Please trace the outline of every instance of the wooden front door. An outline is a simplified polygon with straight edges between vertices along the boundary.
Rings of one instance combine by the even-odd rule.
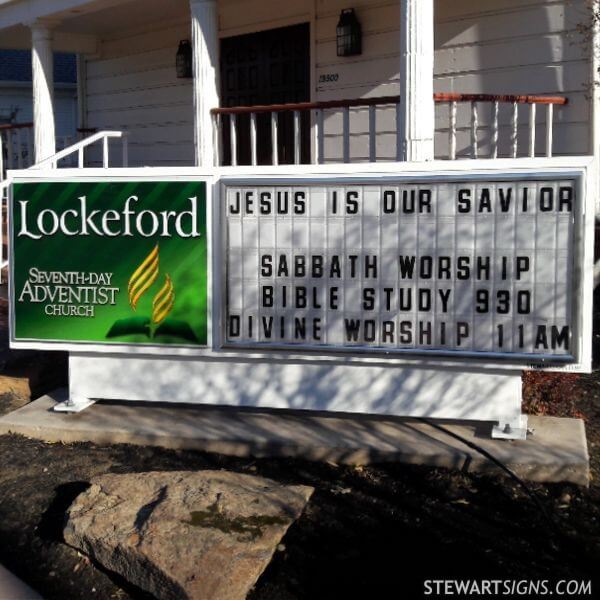
[[[280,104],[310,101],[310,89],[309,24],[302,24],[256,33],[221,39],[221,102],[224,107]],[[294,163],[293,112],[279,113],[279,136],[278,151],[280,164]],[[271,145],[270,114],[259,114],[257,118],[257,164],[271,164],[272,149]],[[237,115],[238,149],[237,162],[241,165],[251,164],[250,135],[250,115]],[[306,114],[301,116],[301,162],[310,162],[310,116]],[[229,119],[223,116],[223,165],[231,164]]]

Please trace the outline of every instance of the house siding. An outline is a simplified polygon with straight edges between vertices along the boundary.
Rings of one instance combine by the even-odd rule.
[[[129,132],[129,166],[166,166],[189,165],[194,164],[192,79],[177,79],[175,69],[175,54],[180,40],[190,38],[190,28],[188,18],[181,21],[133,32],[126,31],[102,41],[100,55],[86,61],[86,126],[99,129],[124,130]],[[99,164],[98,150],[91,150],[89,158],[89,164]],[[115,145],[118,160],[119,147]]]
[[[480,0],[476,3],[465,0],[437,0],[436,6],[435,90],[467,93],[564,95],[568,97],[569,105],[555,109],[554,148],[556,154],[574,155],[591,153],[590,139],[592,108],[590,96],[591,68],[588,49],[576,28],[590,17],[586,0]],[[466,155],[470,134],[467,127],[469,106],[463,106],[458,115],[459,130],[457,148]],[[440,108],[436,111],[436,149],[444,147],[443,139],[447,137],[448,109]],[[508,154],[510,106],[500,111],[500,153]],[[525,141],[519,148],[520,156],[527,151],[528,106],[519,106],[519,140]],[[538,107],[537,118],[536,152],[545,153],[545,107]],[[490,110],[482,106],[479,117],[482,151],[485,156],[489,134]]]
[[[588,17],[585,0],[480,0],[475,3],[469,0],[436,0],[435,5],[435,41],[434,90],[440,92],[565,95],[569,98],[568,106],[556,108],[554,119],[554,154],[590,154],[590,125],[591,121],[590,80],[591,69],[586,47],[576,29]],[[354,58],[338,58],[335,54],[335,24],[340,11],[345,5],[342,0],[318,0],[316,16],[316,100],[335,100],[348,98],[399,95],[399,3],[359,0],[353,4],[363,31],[363,54]],[[382,107],[377,110],[377,159],[393,160],[396,152],[396,118],[394,107]],[[368,109],[352,109],[350,123],[350,156],[357,161],[367,160],[368,142]],[[342,117],[339,112],[327,117],[325,153],[328,163],[341,160]],[[457,156],[470,156],[470,104],[460,104],[457,115]],[[448,157],[448,105],[438,104],[436,108],[435,153],[438,158]],[[479,104],[479,156],[489,156],[491,105]],[[499,154],[507,156],[509,152],[511,106],[503,105],[499,117]],[[519,109],[519,156],[527,152],[529,107],[522,105]],[[536,153],[545,154],[545,107],[539,107],[536,120]],[[336,83],[319,84],[319,76],[338,74]]]
[[[435,4],[435,90],[442,92],[532,94],[559,94],[569,96],[569,105],[555,109],[554,154],[584,154],[590,152],[591,101],[589,97],[590,65],[576,27],[586,19],[586,0],[437,0]],[[193,165],[193,117],[191,80],[179,80],[175,77],[174,58],[179,40],[190,37],[189,15],[173,23],[158,24],[141,32],[126,31],[102,41],[100,55],[87,61],[87,126],[103,129],[126,129],[130,131],[130,165]],[[340,10],[347,7],[345,0],[220,0],[219,5],[219,29],[222,37],[310,21],[313,27],[313,81],[310,94],[314,101],[395,95],[399,94],[399,0],[355,0],[353,6],[363,29],[363,52],[359,57],[336,57],[335,32]],[[394,160],[396,151],[395,112],[393,106],[377,109],[377,159]],[[368,110],[351,109],[350,152],[353,161],[368,160]],[[325,120],[325,152],[327,163],[342,160],[342,113],[330,111]],[[470,155],[470,106],[460,104],[457,119],[457,155]],[[448,106],[439,104],[436,110],[436,157],[447,157]],[[479,116],[480,157],[489,153],[490,106],[481,104]],[[500,155],[508,155],[511,106],[500,108]],[[527,152],[528,106],[519,107],[519,156]],[[545,108],[540,107],[537,116],[537,153],[545,153]],[[333,76],[334,82],[320,82],[322,76]]]

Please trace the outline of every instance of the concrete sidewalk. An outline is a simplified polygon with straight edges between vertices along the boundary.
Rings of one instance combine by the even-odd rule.
[[[42,600],[42,596],[39,595],[1,565],[0,566],[0,600]]]
[[[46,441],[61,442],[91,441],[100,444],[123,443],[193,449],[239,456],[285,456],[350,464],[364,464],[387,461],[436,466],[497,474],[500,469],[488,459],[442,431],[418,420],[390,417],[223,407],[121,402],[100,402],[77,414],[56,413],[51,410],[55,403],[66,398],[66,391],[62,390],[37,400],[0,418],[0,434],[11,432]],[[529,426],[534,430],[525,441],[491,440],[491,424],[446,422],[443,427],[479,445],[525,479],[548,482],[567,481],[582,485],[589,485],[589,461],[583,420],[549,417],[530,417]]]

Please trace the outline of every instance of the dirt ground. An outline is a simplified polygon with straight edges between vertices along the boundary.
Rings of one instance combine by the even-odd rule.
[[[600,533],[600,372],[579,379],[577,409],[585,416],[593,479],[589,490],[566,484],[527,484],[542,508],[518,485],[505,477],[493,478],[445,470],[396,464],[350,467],[288,459],[241,459],[206,453],[124,445],[100,446],[89,444],[47,444],[17,436],[0,436],[0,562],[49,599],[144,599],[150,597],[94,563],[64,543],[62,533],[66,508],[96,474],[163,470],[227,469],[260,475],[284,482],[312,485],[316,489],[303,515],[289,530],[269,567],[259,580],[249,600],[422,599],[425,579],[547,579],[553,582],[563,579],[594,580],[595,597],[599,597]],[[23,404],[24,399],[10,393],[0,395],[0,415]],[[65,361],[43,357],[55,377],[59,377]],[[595,334],[595,356],[600,358],[600,335]],[[39,382],[50,382],[44,374]]]
[[[348,467],[286,459],[249,460],[204,453],[119,445],[102,447],[90,444],[47,444],[16,436],[0,436],[0,561],[48,598],[148,598],[115,575],[106,572],[63,542],[62,533],[65,509],[94,475],[108,472],[121,473],[154,470],[188,470],[221,468],[262,475],[284,482],[309,484],[317,488],[304,514],[289,530],[276,556],[255,587],[250,600],[366,598],[423,598],[423,580],[448,578],[591,579],[600,565],[600,521],[599,422],[600,372],[582,379],[580,408],[586,416],[595,482],[588,490],[571,485],[529,485],[547,513],[547,517],[521,488],[507,479],[484,477],[445,470],[386,464],[368,467]]]

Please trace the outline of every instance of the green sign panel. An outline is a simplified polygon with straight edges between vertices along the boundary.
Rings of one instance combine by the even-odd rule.
[[[12,200],[12,245],[14,339],[65,342],[194,346],[207,345],[207,284],[206,183],[201,181],[103,181],[99,182],[43,182],[14,184]]]

